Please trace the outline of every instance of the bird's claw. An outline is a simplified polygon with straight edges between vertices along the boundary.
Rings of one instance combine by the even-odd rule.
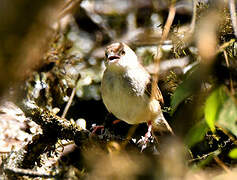
[[[92,134],[94,134],[100,129],[101,130],[101,134],[102,134],[104,130],[104,126],[103,125],[99,125],[93,124],[91,128],[89,129],[92,130]]]
[[[146,135],[141,137],[141,138],[137,143],[140,147],[141,145],[141,152],[143,152],[143,150],[147,148],[148,144],[151,142],[153,142],[153,138],[154,139],[152,135],[150,134],[152,133],[147,132],[149,133],[144,134]]]

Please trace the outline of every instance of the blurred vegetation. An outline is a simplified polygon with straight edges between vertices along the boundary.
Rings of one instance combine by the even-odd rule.
[[[0,10],[0,93],[3,98],[0,109],[1,147],[0,170],[2,179],[15,178],[30,179],[36,177],[67,179],[217,179],[237,179],[237,101],[236,97],[237,81],[237,61],[236,22],[235,8],[236,2],[232,0],[179,0],[175,1],[159,0],[61,0],[43,3],[24,0],[20,5],[18,1],[10,2],[3,0]],[[138,142],[147,131],[146,123],[134,127],[123,122],[113,123],[116,118],[108,113],[101,99],[100,90],[100,84],[104,69],[104,50],[107,45],[117,41],[126,43],[134,50],[149,73],[156,74],[154,59],[159,55],[159,64],[158,83],[164,98],[163,113],[175,132],[175,137],[161,137],[161,143],[150,141],[147,148],[142,152]],[[171,7],[175,7],[175,15],[167,38],[163,39],[165,25],[169,21],[168,16],[171,11]],[[103,125],[103,129],[93,132],[96,125]],[[8,101],[16,103],[10,106]],[[25,139],[27,145],[21,145]],[[9,125],[13,123],[20,128]]]

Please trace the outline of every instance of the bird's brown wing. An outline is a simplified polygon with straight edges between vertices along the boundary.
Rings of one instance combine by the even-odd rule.
[[[153,82],[153,78],[151,77],[150,76],[150,81],[148,82],[146,86],[145,92],[150,98],[152,94],[152,85],[154,86],[154,90],[153,95],[155,98],[156,99],[162,104],[164,104],[164,102],[163,97],[159,88],[157,84],[158,83],[151,83]]]

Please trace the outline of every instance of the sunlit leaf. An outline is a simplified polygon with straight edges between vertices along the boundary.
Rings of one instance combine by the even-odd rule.
[[[237,148],[232,149],[229,153],[229,157],[233,159],[237,159]]]
[[[225,100],[226,96],[225,91],[224,93],[223,87],[219,87],[210,94],[205,103],[204,112],[205,118],[208,125],[212,131],[215,131],[215,122],[216,120],[220,109]]]
[[[218,125],[228,130],[236,136],[237,136],[237,106],[232,97],[228,97],[228,98],[224,103],[221,108],[216,120]]]
[[[209,129],[209,128],[205,121],[203,121],[205,120],[201,121],[196,124],[190,129],[185,138],[185,142],[186,144],[189,148],[191,147],[202,140],[204,137],[206,133]]]

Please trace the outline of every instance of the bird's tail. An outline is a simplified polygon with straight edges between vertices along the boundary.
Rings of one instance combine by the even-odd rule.
[[[172,128],[170,126],[164,117],[162,113],[152,122],[153,132],[153,134],[156,136],[170,135],[174,135]]]

